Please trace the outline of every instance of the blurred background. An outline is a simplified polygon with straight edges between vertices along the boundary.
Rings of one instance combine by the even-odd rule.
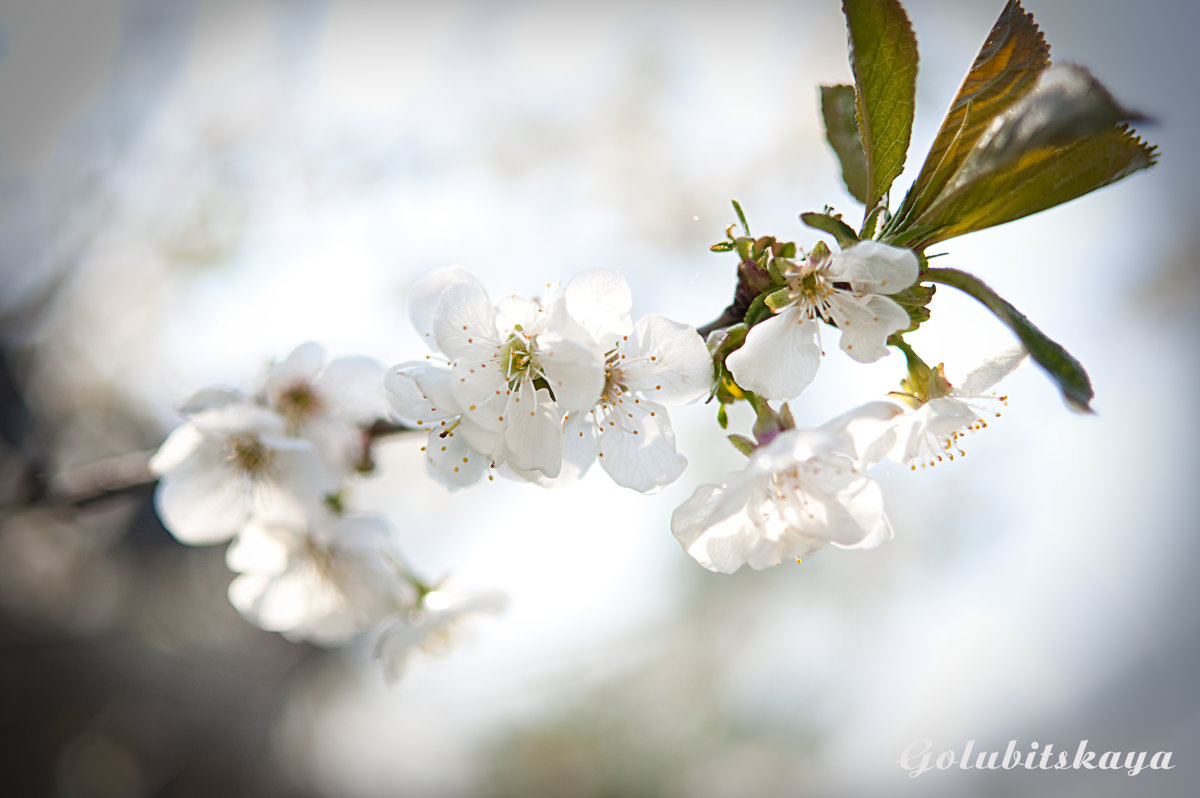
[[[416,658],[398,686],[386,688],[366,645],[330,652],[292,643],[244,623],[227,602],[223,549],[179,546],[156,521],[147,489],[79,507],[48,506],[35,475],[88,480],[86,465],[154,448],[180,419],[174,408],[194,389],[213,384],[251,386],[265,363],[307,340],[391,364],[425,354],[407,319],[408,288],[432,269],[459,265],[476,273],[496,299],[601,266],[622,269],[634,289],[635,317],[652,311],[700,326],[718,315],[732,295],[734,258],[709,253],[742,202],[754,232],[815,244],[796,214],[832,204],[858,222],[819,124],[817,85],[851,80],[838,2],[644,3],[443,3],[0,0],[0,766],[7,796],[539,796],[1193,795],[1200,737],[1197,503],[1198,164],[1193,4],[1027,0],[1059,60],[1085,63],[1122,102],[1159,120],[1142,133],[1161,147],[1160,166],[1056,210],[940,245],[945,264],[977,273],[1086,364],[1096,388],[1095,416],[1074,416],[1034,366],[1008,379],[1005,417],[967,440],[965,460],[924,471],[879,467],[896,540],[873,552],[826,551],[798,565],[721,577],[699,568],[669,535],[669,513],[697,487],[742,465],[705,405],[672,414],[689,469],[677,483],[649,498],[617,487],[598,469],[572,488],[545,490],[499,480],[451,494],[424,475],[418,441],[396,438],[379,450],[380,473],[356,487],[355,506],[389,514],[409,559],[424,574],[511,596],[506,615],[483,619],[441,656]],[[902,194],[1002,3],[907,2],[922,51],[916,122]],[[943,750],[1003,751],[1007,744],[1173,753],[1174,770],[1136,775],[1079,771],[932,772],[912,780],[896,760],[919,739]],[[972,301],[942,289],[913,345],[954,377],[1009,343],[1010,334]],[[895,387],[904,366],[895,355],[866,368],[831,350],[817,381],[792,408],[811,425]],[[730,431],[747,431],[748,416],[735,412]]]

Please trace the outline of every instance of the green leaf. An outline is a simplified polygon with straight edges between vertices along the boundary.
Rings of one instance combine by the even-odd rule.
[[[1060,345],[1047,337],[1022,314],[978,278],[968,273],[948,268],[927,269],[922,279],[955,287],[973,297],[984,305],[1015,333],[1030,353],[1031,358],[1045,369],[1058,384],[1066,403],[1073,409],[1083,412],[1090,412],[1090,402],[1094,395],[1088,375],[1080,363],[1076,360]]]
[[[843,180],[850,194],[860,202],[865,203],[867,199],[867,163],[856,120],[855,88],[849,85],[821,86],[821,105],[827,140],[833,149],[841,167]]]
[[[1154,164],[1157,158],[1155,148],[1145,143],[1125,126],[1118,126],[1103,134],[1089,137],[1066,147],[1046,148],[1027,153],[1017,162],[996,173],[980,175],[942,200],[921,219],[922,224],[889,239],[891,243],[919,250],[934,243],[1017,219],[1065,203]]]
[[[856,85],[856,119],[866,163],[867,183],[865,204],[869,210],[879,202],[902,171],[911,134],[915,103],[915,91],[918,57],[916,39],[907,16],[897,0],[842,0],[849,34],[850,62]]]
[[[958,91],[940,128],[919,174],[885,231],[902,230],[912,225],[908,217],[919,214],[939,194],[993,120],[1024,96],[1033,86],[1039,75],[1050,63],[1049,48],[1031,15],[1025,12],[1017,0],[1009,0],[993,27]]]
[[[800,215],[801,221],[809,227],[832,235],[840,248],[845,249],[858,242],[859,238],[855,231],[838,216],[828,213],[805,212]]]

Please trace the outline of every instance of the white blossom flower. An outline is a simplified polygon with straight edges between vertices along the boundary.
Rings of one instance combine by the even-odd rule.
[[[517,469],[557,476],[562,466],[562,421],[564,413],[585,410],[594,405],[604,385],[604,363],[587,347],[553,331],[551,313],[536,302],[508,296],[493,308],[485,293],[476,285],[458,281],[441,292],[432,328],[440,351],[451,361],[451,389],[464,418],[473,423],[462,430],[470,447],[489,456],[496,463],[507,462]]]
[[[886,338],[910,324],[908,313],[886,294],[898,293],[916,282],[920,266],[913,252],[866,239],[840,252],[830,253],[821,246],[803,264],[789,262],[784,272],[788,284],[771,317],[751,328],[742,347],[728,356],[725,363],[740,386],[768,399],[789,399],[801,393],[815,377],[820,362],[819,319],[833,324],[841,331],[841,348],[855,360],[868,364],[886,355]]]
[[[300,345],[285,359],[271,368],[259,393],[260,401],[284,417],[289,435],[310,439],[331,464],[339,467],[348,475],[364,460],[362,428],[386,415],[386,404],[380,387],[384,372],[383,364],[370,358],[358,356],[340,357],[327,362],[325,350],[318,344],[311,342]]]
[[[829,544],[844,548],[870,548],[892,538],[892,530],[883,513],[882,496],[878,484],[866,476],[855,456],[852,439],[839,426],[850,420],[848,416],[822,428],[785,430],[768,444],[755,450],[745,468],[730,475],[722,486],[703,485],[672,514],[671,529],[687,553],[709,570],[730,574],[745,564],[757,569],[800,558]],[[876,412],[880,403],[863,412]]]
[[[197,412],[169,435],[150,462],[151,471],[160,478],[155,495],[156,509],[166,528],[184,544],[210,544],[228,540],[253,518],[264,520],[297,521],[305,519],[310,508],[339,487],[340,475],[330,470],[309,441],[287,436],[285,419],[271,410],[252,404],[228,404]]]
[[[292,640],[303,640],[326,646],[341,645],[384,619],[406,612],[416,601],[416,590],[387,555],[389,531],[386,521],[376,516],[339,516],[319,511],[306,523],[250,523],[227,550],[227,567],[240,574],[228,587],[229,601],[246,619],[265,630],[279,632]]]
[[[471,448],[466,431],[475,424],[464,416],[451,386],[451,373],[449,369],[420,362],[410,362],[395,366],[389,371],[384,384],[393,417],[404,423],[429,430],[427,440],[423,448],[428,470],[436,479],[453,488],[474,484],[491,465],[491,458]],[[487,437],[485,432],[476,432],[475,437]]]
[[[411,655],[418,650],[431,654],[440,654],[450,647],[473,617],[483,614],[498,614],[507,606],[507,597],[497,592],[477,593],[465,593],[437,588],[425,594],[417,606],[404,615],[388,621],[382,625],[374,650],[374,657],[383,669],[385,678],[390,683],[397,681],[403,672]]]
[[[868,446],[886,452],[887,457],[897,463],[908,465],[915,470],[918,465],[929,466],[965,455],[959,443],[966,432],[987,427],[987,418],[999,417],[1000,413],[996,408],[1007,402],[1007,397],[998,395],[991,391],[992,387],[1024,362],[1028,353],[1024,347],[1017,346],[987,359],[955,385],[946,379],[942,363],[930,371],[924,385],[906,385],[911,391],[897,395],[909,406],[909,411],[897,416],[891,427],[874,442],[860,441],[860,446]]]
[[[713,368],[710,353],[695,329],[657,315],[644,316],[635,326],[631,319],[632,296],[623,275],[607,268],[582,272],[567,285],[563,297],[568,320],[582,327],[605,362],[605,382],[597,402],[588,412],[570,413],[564,427],[569,460],[577,461],[583,470],[598,456],[601,466],[618,484],[644,492],[654,490],[674,481],[686,467],[686,459],[676,451],[674,434],[664,404],[686,404],[704,396],[712,386]]]

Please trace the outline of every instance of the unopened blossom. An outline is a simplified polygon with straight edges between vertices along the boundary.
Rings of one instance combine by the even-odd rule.
[[[584,469],[595,458],[618,484],[644,492],[654,490],[677,479],[688,461],[676,450],[675,438],[665,405],[687,404],[708,394],[714,377],[711,357],[703,341],[693,328],[652,314],[634,324],[631,319],[632,296],[624,277],[614,270],[598,269],[579,274],[566,287],[563,298],[569,322],[579,325],[605,362],[604,387],[593,407],[585,413],[569,413],[565,431],[568,449],[578,452],[577,460]]]
[[[253,404],[227,404],[194,413],[189,420],[171,433],[150,461],[151,471],[160,478],[155,495],[156,509],[165,527],[182,543],[209,544],[228,540],[252,519],[279,521],[300,521],[306,518],[310,508],[338,489],[341,474],[329,467],[310,441],[288,436],[286,419],[273,411]]]
[[[443,654],[463,632],[472,619],[483,614],[498,614],[507,607],[507,597],[497,592],[472,593],[436,588],[424,594],[417,605],[409,611],[386,622],[381,626],[374,650],[374,657],[382,668],[387,681],[392,684],[401,677],[411,656],[418,651],[433,654]]]
[[[867,239],[834,254],[819,245],[803,263],[784,261],[787,286],[767,300],[775,315],[750,328],[743,346],[728,356],[726,364],[739,386],[768,399],[789,399],[801,393],[815,378],[822,352],[819,340],[819,326],[822,321],[835,325],[841,332],[840,347],[854,359],[868,364],[886,355],[886,338],[911,324],[907,311],[887,295],[902,291],[917,281],[919,266],[913,252]]]
[[[474,426],[474,422],[464,418],[462,410],[451,386],[452,370],[423,362],[411,362],[393,366],[383,382],[393,417],[406,424],[429,431],[423,448],[428,471],[440,481],[453,488],[474,484],[491,465],[491,457],[471,448],[466,431]],[[474,437],[487,437],[484,432],[476,432]]]
[[[306,522],[251,523],[227,551],[227,566],[240,575],[229,585],[229,600],[246,619],[265,630],[279,632],[293,640],[302,640],[321,645],[340,645],[387,618],[407,612],[416,603],[416,590],[388,556],[389,529],[385,520],[374,516],[336,516],[328,512],[314,512]]]
[[[566,337],[553,329],[552,313],[537,302],[510,296],[493,306],[485,293],[475,285],[463,282],[450,285],[440,295],[432,329],[440,351],[450,360],[452,391],[464,418],[473,423],[463,431],[471,448],[488,455],[494,463],[507,462],[516,469],[540,472],[549,477],[557,476],[562,466],[562,426],[564,414],[592,408],[604,385],[604,362],[588,347]]]
[[[732,473],[721,486],[703,485],[672,515],[671,530],[687,553],[708,569],[729,574],[746,564],[757,569],[800,558],[829,544],[844,548],[870,548],[892,538],[892,531],[884,513],[880,486],[865,475],[849,436],[835,424],[825,428],[785,430],[768,444],[755,450],[743,470]]]
[[[988,419],[1000,416],[998,408],[1007,402],[1007,396],[999,395],[992,391],[993,386],[1023,363],[1028,353],[1024,347],[1017,346],[986,360],[954,385],[946,378],[943,365],[920,369],[918,374],[911,373],[905,384],[906,391],[895,394],[909,410],[897,416],[890,429],[870,446],[885,451],[890,459],[915,469],[918,465],[929,466],[965,455],[960,443],[964,433],[988,427]]]

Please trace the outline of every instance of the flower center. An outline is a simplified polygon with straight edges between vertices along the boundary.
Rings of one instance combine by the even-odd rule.
[[[303,380],[297,382],[280,392],[277,399],[277,409],[287,422],[289,429],[294,432],[306,418],[314,415],[320,410],[322,403],[320,398],[308,382]]]
[[[788,283],[788,296],[791,301],[799,303],[810,311],[820,313],[828,304],[828,300],[838,288],[824,277],[822,265],[807,262],[801,265],[790,267],[786,270],[784,275]]]
[[[240,472],[246,476],[253,478],[260,476],[269,468],[272,458],[272,452],[255,437],[247,435],[240,435],[232,438],[227,455],[228,461]]]
[[[540,375],[536,355],[536,349],[532,338],[526,335],[518,325],[501,348],[500,359],[504,369],[505,377],[511,389],[515,389],[524,378],[535,379]]]

